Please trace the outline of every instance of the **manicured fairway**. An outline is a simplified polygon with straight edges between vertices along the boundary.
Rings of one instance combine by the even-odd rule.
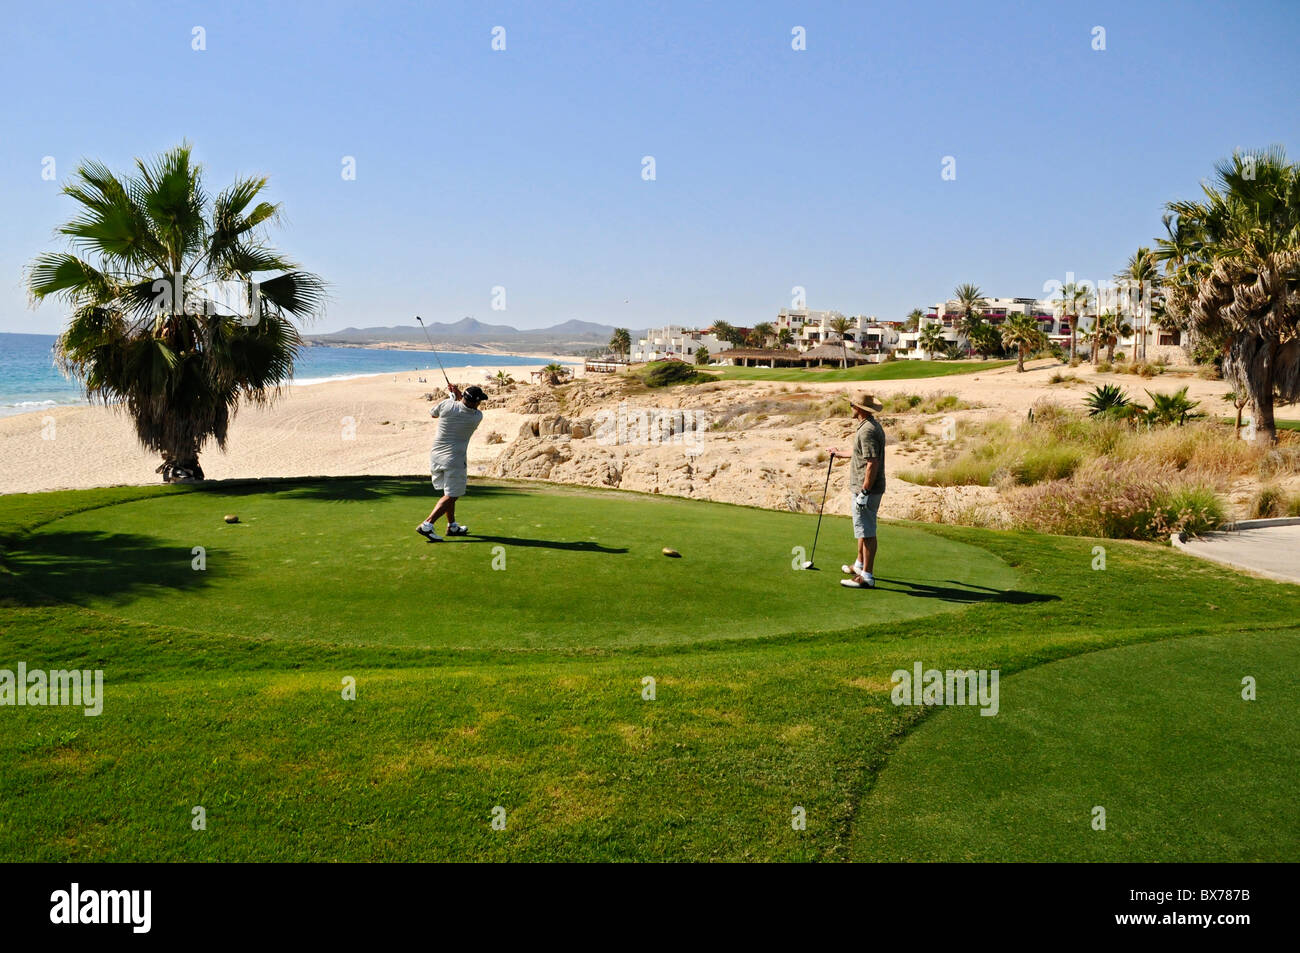
[[[959,608],[964,602],[1015,588],[1016,573],[986,550],[934,537],[914,528],[889,526],[882,535],[898,562],[914,567],[906,585],[883,585],[867,605],[858,593],[831,591],[838,574],[792,571],[795,547],[812,545],[809,517],[716,504],[682,505],[666,498],[518,485],[476,485],[458,513],[474,535],[431,545],[413,531],[431,505],[431,491],[418,481],[377,480],[365,484],[339,481],[267,491],[248,486],[143,499],[52,520],[11,555],[11,564],[37,589],[139,621],[197,626],[206,633],[357,644],[500,650],[530,647],[586,648],[698,642],[844,629],[869,615],[873,622],[890,622]],[[827,518],[821,539],[822,563],[834,572],[854,555],[848,519]],[[952,588],[959,599],[925,598],[926,589]],[[206,570],[192,569],[195,546],[205,549]],[[665,545],[683,553],[680,559],[664,558]],[[222,522],[227,511],[239,516],[237,525]]]
[[[725,379],[815,382],[885,381],[929,378],[982,372],[1012,365],[1014,361],[938,361],[901,360],[884,363],[862,365],[846,368],[774,368],[745,367],[707,368],[708,372],[718,374]]]
[[[1032,669],[1000,683],[1000,715],[983,718],[975,708],[951,708],[932,718],[896,752],[864,804],[852,851],[862,858],[898,860],[1108,860],[1119,854],[1132,861],[1158,861],[1174,853],[1188,859],[1295,861],[1300,835],[1300,813],[1296,809],[1300,723],[1294,712],[1300,696],[1300,628],[1270,632],[1188,638],[1106,650]],[[1243,677],[1256,679],[1257,699],[1243,700]],[[1093,808],[1105,808],[1105,831],[1092,829]]]
[[[999,824],[981,856],[1021,857],[1016,838],[1063,856],[1180,859],[1300,857],[1300,832],[1279,822],[1270,775],[1234,789],[1224,744],[1244,744],[1239,763],[1258,769],[1267,751],[1294,751],[1300,709],[1276,703],[1297,680],[1294,640],[1300,587],[1246,577],[1156,545],[889,523],[881,529],[880,591],[852,593],[837,586],[846,530],[840,519],[823,526],[819,573],[793,572],[791,547],[808,543],[815,517],[633,494],[473,482],[462,516],[483,539],[427,545],[412,530],[429,505],[427,480],[370,479],[117,489],[0,497],[0,668],[103,669],[104,713],[92,718],[73,708],[0,706],[0,856],[21,860],[845,860],[937,855],[943,839],[901,810],[946,802],[955,819],[977,818],[992,791]],[[895,775],[891,763],[953,715],[891,705],[890,673],[918,662],[941,668],[999,668],[1005,679],[998,724],[1008,756],[986,758],[976,784],[956,785],[940,772]],[[1106,839],[1062,837],[1063,798],[1092,800],[1091,777],[1116,807]],[[1086,654],[1063,690],[1018,688],[1062,668],[1048,663],[1122,645],[1135,653],[1099,685]],[[1252,713],[1209,701],[1219,679],[1257,673],[1261,699]],[[1026,724],[1069,766],[1059,776],[1025,775]],[[906,841],[878,837],[871,825],[891,810]],[[1152,791],[1173,791],[1170,809],[1141,806]],[[1165,675],[1189,685],[1187,700],[1169,697]],[[191,569],[193,546],[206,546],[207,569]],[[1191,645],[1190,656],[1163,656],[1163,646]],[[1093,570],[1097,544],[1108,552],[1105,571]],[[192,829],[193,809],[203,807],[207,830]],[[493,547],[502,546],[507,568],[492,569]],[[492,829],[495,808],[505,810],[506,829]]]

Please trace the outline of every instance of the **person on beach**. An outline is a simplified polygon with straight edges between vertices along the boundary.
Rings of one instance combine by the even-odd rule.
[[[852,566],[844,565],[841,570],[849,577],[841,580],[841,585],[850,588],[875,588],[874,563],[877,552],[877,515],[886,484],[884,471],[885,435],[883,428],[872,412],[883,410],[883,405],[871,394],[862,394],[857,401],[850,400],[855,419],[859,421],[850,458],[850,490],[853,494],[850,509],[857,546],[857,558]],[[831,449],[832,454],[843,456],[837,449]]]
[[[438,419],[438,429],[430,454],[431,479],[433,486],[441,491],[441,497],[425,521],[417,527],[417,532],[431,542],[440,542],[443,538],[435,532],[435,522],[445,514],[447,521],[447,536],[466,536],[469,528],[455,521],[456,500],[465,494],[467,486],[467,453],[469,440],[484,418],[479,406],[488,400],[488,395],[476,384],[462,390],[458,385],[449,385],[450,396],[430,409],[431,416]]]

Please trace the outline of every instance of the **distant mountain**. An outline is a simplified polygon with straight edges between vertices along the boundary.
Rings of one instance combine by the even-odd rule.
[[[528,330],[519,333],[530,335],[535,335],[552,337],[570,335],[588,337],[602,337],[607,341],[614,331],[614,327],[601,324],[572,319],[544,329]]]
[[[447,345],[508,347],[526,345],[532,347],[543,345],[551,347],[571,346],[587,348],[606,345],[615,330],[613,326],[573,319],[546,328],[521,330],[511,326],[488,324],[469,317],[450,323],[426,321],[425,326],[434,342]],[[361,328],[349,327],[337,332],[307,336],[308,344],[331,345],[369,345],[424,344],[428,342],[418,324],[408,326],[394,326]],[[632,331],[632,338],[637,338],[640,332]]]

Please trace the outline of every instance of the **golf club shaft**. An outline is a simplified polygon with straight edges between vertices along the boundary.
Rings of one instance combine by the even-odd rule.
[[[816,529],[814,542],[809,560],[810,564],[815,562],[815,551],[818,539],[824,506],[828,491],[829,479],[833,465],[835,454],[832,453],[828,462],[828,469],[825,482],[823,496],[819,510],[819,516]]]
[[[451,388],[450,380],[438,356],[438,352],[434,346],[431,336],[423,322],[421,317],[417,315],[416,319],[424,332],[427,340],[430,346],[436,361],[443,374],[449,389]]]

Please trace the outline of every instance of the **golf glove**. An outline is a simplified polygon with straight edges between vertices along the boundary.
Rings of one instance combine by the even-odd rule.
[[[853,498],[853,503],[857,506],[863,506],[867,503],[868,495],[863,491],[858,491]]]

